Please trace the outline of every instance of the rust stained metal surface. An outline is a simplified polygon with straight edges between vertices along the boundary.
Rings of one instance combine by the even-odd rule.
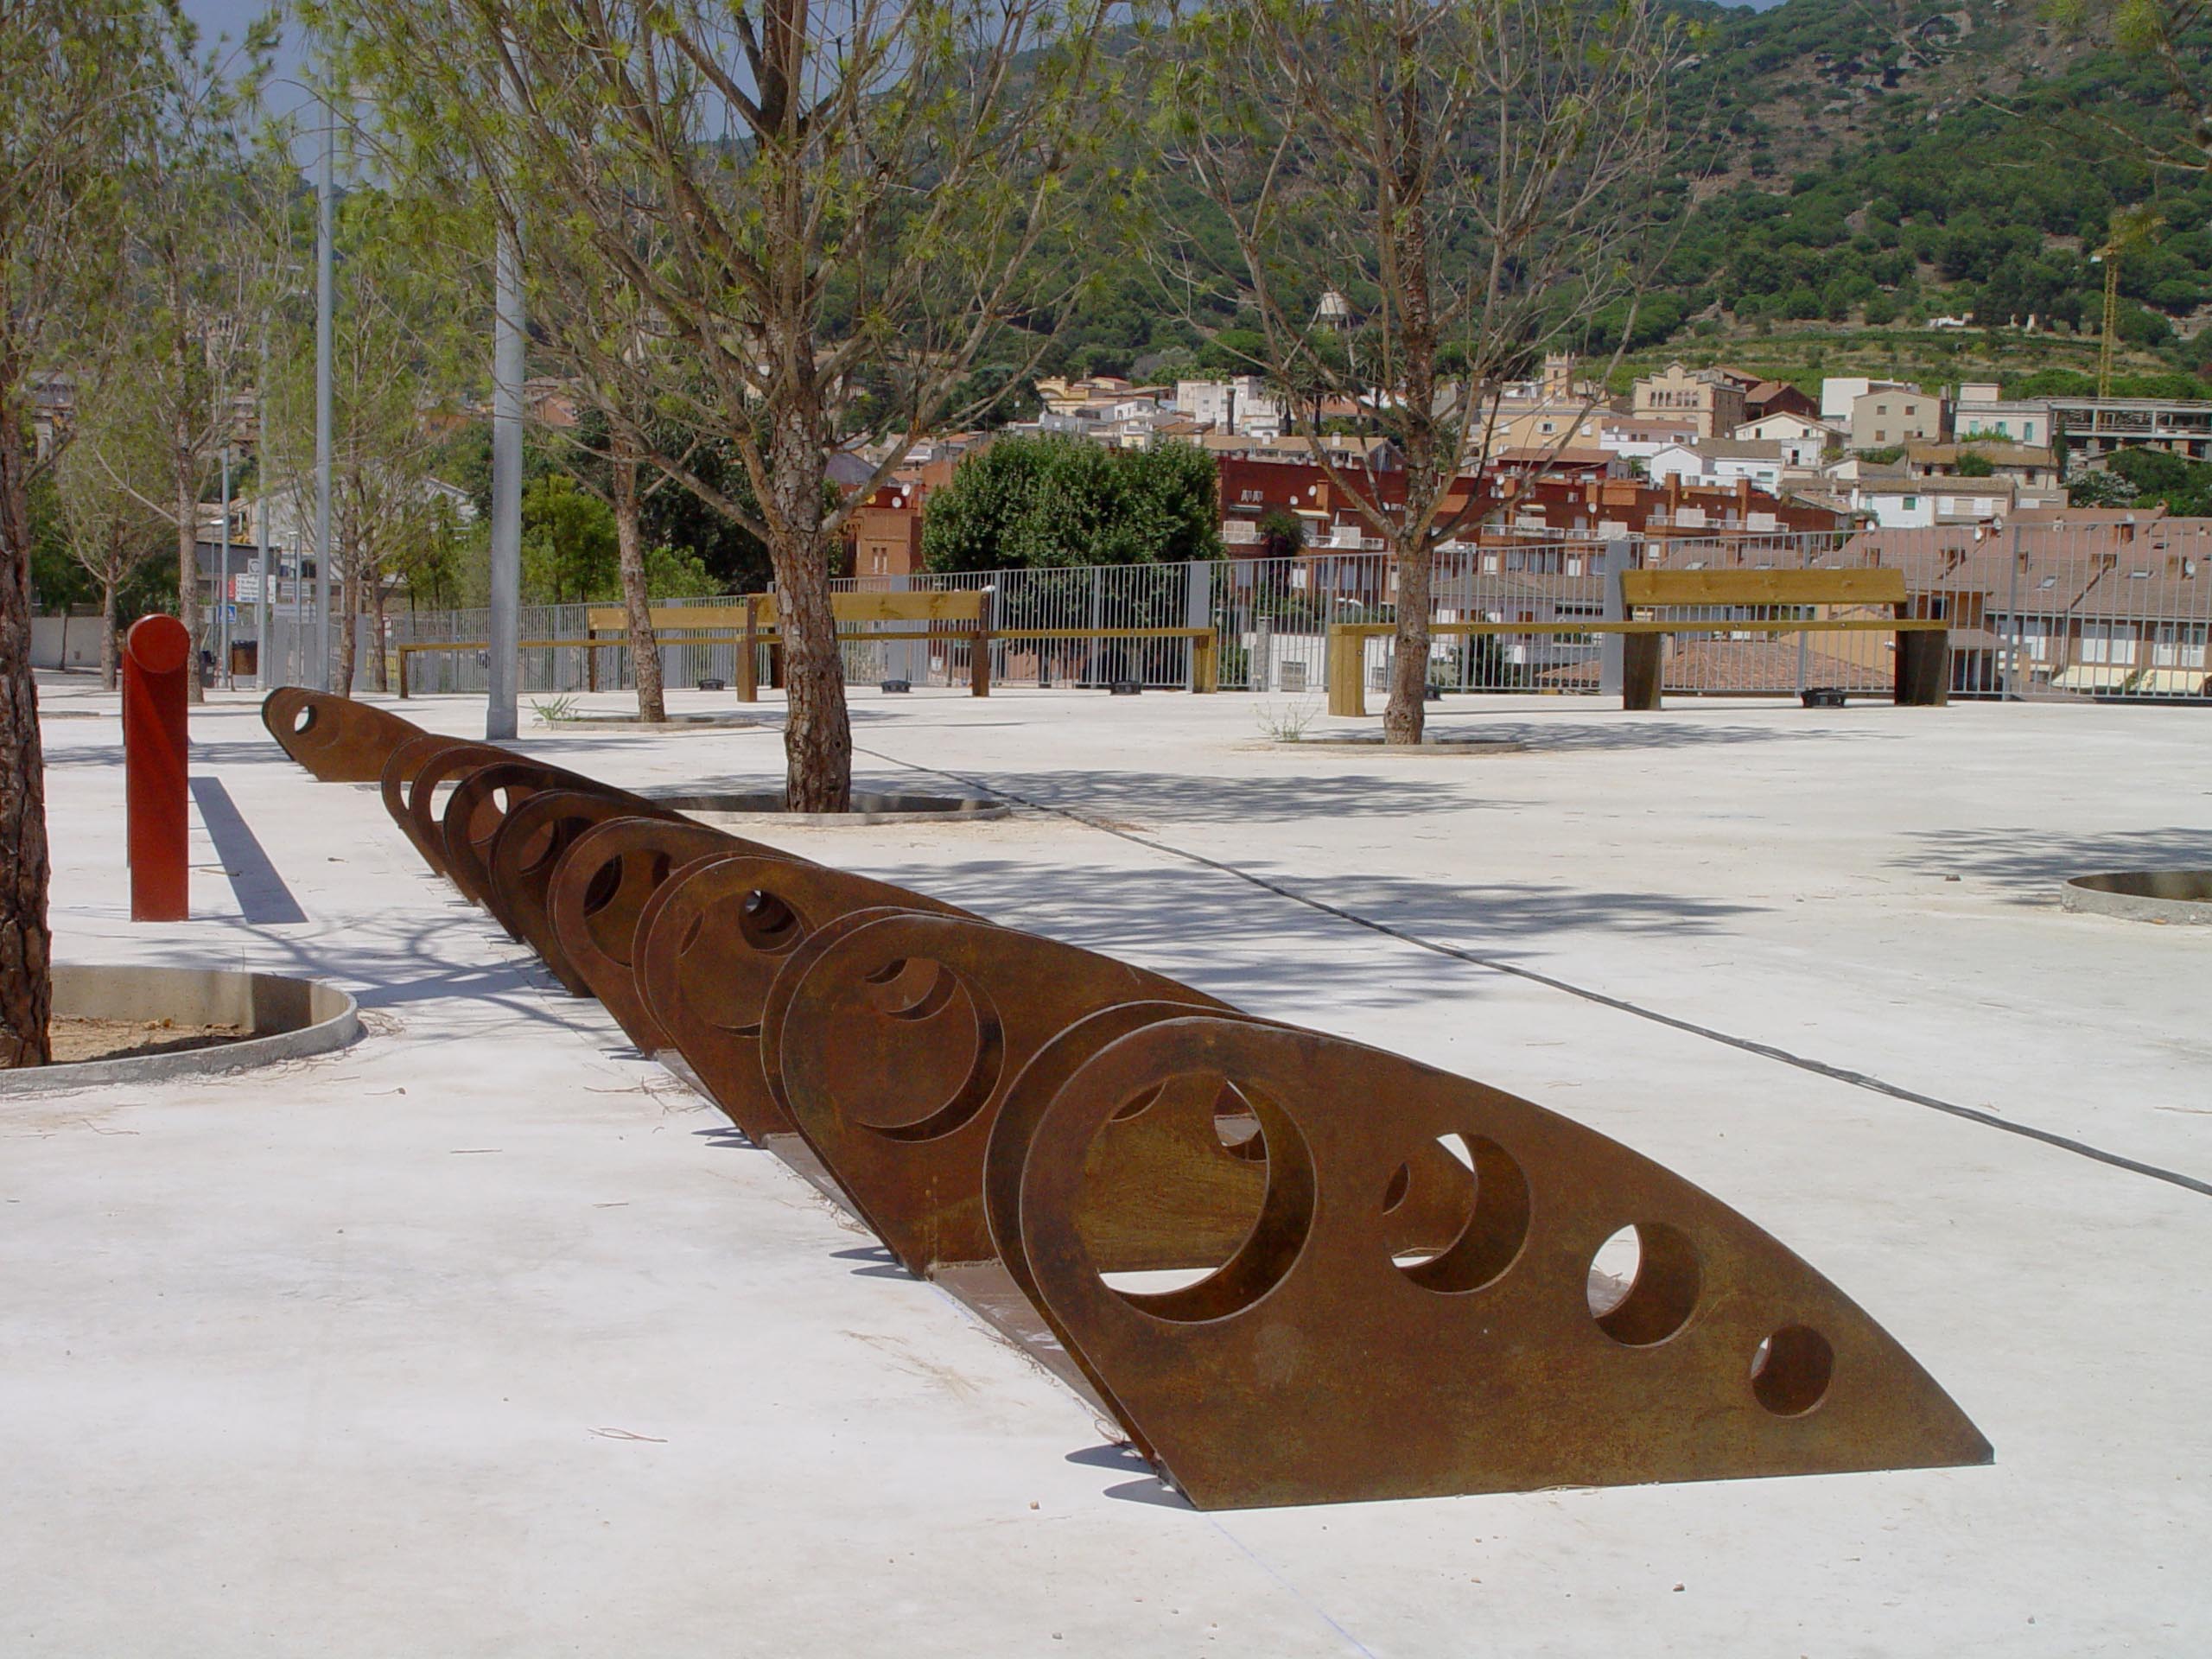
[[[627,809],[632,816],[658,816],[667,810],[643,798],[544,763],[511,758],[468,770],[455,785],[441,814],[441,843],[448,874],[465,897],[491,911],[513,937],[522,936],[494,907],[486,861],[507,813],[537,793],[555,790],[589,793]],[[410,810],[429,771],[427,766],[410,795]]]
[[[741,1129],[850,1202],[911,1270],[938,1276],[1116,1416],[1135,1446],[1201,1509],[1986,1463],[1991,1448],[1949,1397],[1876,1322],[1773,1237],[1694,1185],[1605,1136],[1509,1094],[1358,1044],[1236,1013],[1204,994],[1110,958],[983,922],[937,899],[745,843],[647,800],[490,746],[383,728],[280,693],[263,716],[305,766],[318,722],[333,776],[378,747],[385,803],[429,862],[528,939],[566,983],[600,994],[635,1041],[703,1084]]]
[[[738,1127],[753,1140],[795,1132],[787,1111],[771,1091],[761,1065],[760,1040],[769,993],[784,969],[820,930],[858,912],[885,906],[950,912],[952,907],[905,889],[807,862],[779,858],[741,857],[705,862],[663,888],[633,955],[633,965],[646,1005],[675,1049]]]
[[[379,779],[380,795],[386,811],[435,874],[445,876],[441,826],[428,809],[431,796],[425,795],[425,811],[420,823],[410,810],[410,792],[416,778],[429,768],[437,779],[452,775],[466,765],[481,765],[514,757],[513,753],[490,744],[424,733],[397,746],[388,760]]]
[[[619,817],[597,824],[578,836],[556,867],[544,906],[558,949],[587,990],[601,1002],[641,1053],[651,1056],[669,1046],[669,1039],[652,1015],[639,990],[632,959],[645,914],[675,877],[698,861],[718,856],[772,855],[769,850],[689,819]]]
[[[322,782],[378,782],[392,753],[404,741],[423,734],[423,728],[380,709],[325,693],[287,686],[269,693],[260,709],[264,726],[289,755]]]
[[[440,801],[440,788],[455,789],[472,773],[484,766],[520,760],[514,753],[492,745],[456,739],[448,747],[438,749],[420,759],[406,786],[404,830],[435,870],[461,887],[453,872],[443,812],[451,798]],[[485,836],[496,830],[496,804],[492,820],[482,827]],[[563,781],[575,783],[587,782],[577,775],[563,773]],[[463,887],[464,895],[480,906],[483,900]],[[394,791],[387,787],[384,794],[388,809],[391,805]]]
[[[561,944],[548,908],[550,889],[563,861],[579,837],[595,827],[616,819],[661,818],[671,822],[686,822],[669,809],[644,813],[622,798],[602,791],[556,788],[536,791],[507,810],[492,838],[484,859],[490,910],[512,936],[531,946],[554,976],[573,995],[590,995],[590,989]]]
[[[1033,1080],[1051,1098],[1022,1107],[1030,1134],[995,1142],[989,1179],[1020,1281],[1175,1484],[1203,1509],[1986,1463],[1991,1448],[1942,1389],[1867,1315],[1777,1241],[1687,1181],[1595,1132],[1514,1096],[1381,1051],[1293,1027],[1201,1015],[1155,1020],[1098,1046],[1064,1074]],[[1153,1090],[1185,1077],[1230,1083],[1253,1107],[1268,1153],[1268,1193],[1251,1232],[1203,1279],[1161,1290],[1118,1285],[1077,1223],[1103,1131]],[[1411,1155],[1449,1135],[1470,1158],[1478,1182],[1462,1232],[1442,1252],[1412,1260],[1394,1250],[1384,1219]],[[1641,1254],[1624,1287],[1592,1277],[1599,1247],[1632,1225]]]
[[[1001,1106],[1023,1069],[1066,1027],[1125,1005],[1228,1012],[1216,998],[1108,957],[964,917],[905,912],[850,919],[817,936],[773,988],[764,1021],[761,1065],[800,1133],[887,1247],[916,1275],[996,1255],[984,1210],[984,1157]],[[1109,1271],[1192,1268],[1230,1249],[1252,1228],[1266,1185],[1265,1153],[1250,1107],[1220,1079],[1173,1079],[1154,1101],[1109,1127],[1077,1223]],[[1398,1222],[1433,1248],[1446,1241],[1454,1185],[1472,1183],[1441,1148],[1413,1157],[1425,1177]]]

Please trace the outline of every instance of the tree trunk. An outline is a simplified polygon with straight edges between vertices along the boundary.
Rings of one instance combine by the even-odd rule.
[[[200,632],[197,564],[197,461],[186,435],[180,429],[173,461],[180,570],[178,579],[178,617],[192,642],[188,661],[187,702],[198,704],[205,699],[199,660]]]
[[[851,741],[842,663],[830,596],[830,570],[821,525],[826,453],[805,410],[785,406],[772,417],[768,480],[772,494],[771,557],[778,581],[779,627],[785,652],[787,810],[840,813],[850,810]]]
[[[1433,556],[1429,541],[1430,518],[1456,476],[1460,462],[1455,427],[1446,453],[1436,420],[1436,332],[1428,241],[1425,128],[1418,78],[1408,75],[1398,96],[1397,171],[1384,181],[1380,245],[1389,249],[1394,238],[1395,261],[1385,260],[1396,291],[1402,402],[1408,410],[1405,504],[1393,548],[1397,564],[1396,632],[1383,736],[1388,745],[1420,745],[1424,735],[1430,646]],[[1421,48],[1418,40],[1401,38],[1399,49],[1409,58]]]
[[[1388,706],[1383,718],[1386,744],[1419,745],[1423,740],[1429,666],[1433,556],[1420,533],[1404,537],[1396,550],[1396,630]]]
[[[359,610],[358,566],[359,550],[351,525],[340,538],[342,568],[336,619],[340,627],[336,683],[334,689],[338,696],[350,698],[353,691],[359,632],[356,621]]]
[[[641,505],[638,486],[639,463],[632,445],[619,440],[613,466],[613,500],[618,541],[618,553],[639,719],[656,723],[666,718],[662,666],[651,617],[650,594],[645,570]]]
[[[51,940],[47,915],[49,860],[43,797],[43,762],[31,648],[30,597],[31,542],[29,498],[29,457],[24,442],[31,423],[19,392],[25,378],[13,362],[0,365],[0,384],[9,390],[0,399],[0,1067],[37,1065],[50,1062]]]
[[[118,625],[118,581],[111,576],[102,579],[100,668],[103,688],[111,692],[117,689],[119,662],[119,640]]]

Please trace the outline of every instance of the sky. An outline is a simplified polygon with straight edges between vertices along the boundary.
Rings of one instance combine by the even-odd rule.
[[[267,0],[181,0],[181,10],[200,27],[203,51],[213,46],[219,35],[227,35],[234,44],[241,39],[251,22],[270,9]],[[296,42],[298,25],[288,24],[284,29],[285,40],[276,60],[275,76],[278,83],[270,88],[270,103],[278,112],[289,112],[307,99],[305,92],[297,84],[301,61]]]

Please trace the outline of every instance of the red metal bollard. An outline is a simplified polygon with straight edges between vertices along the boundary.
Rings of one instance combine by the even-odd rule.
[[[129,629],[122,654],[122,713],[125,767],[127,836],[133,921],[175,921],[188,918],[187,783],[187,680],[192,653],[190,635],[180,621],[166,614],[143,617]]]

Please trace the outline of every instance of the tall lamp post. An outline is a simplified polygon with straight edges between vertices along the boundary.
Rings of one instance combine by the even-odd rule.
[[[318,184],[315,513],[316,576],[315,581],[315,662],[313,683],[317,690],[329,690],[329,568],[330,564],[334,410],[332,374],[334,305],[334,208],[336,114],[334,105],[325,102],[326,124],[322,162]]]
[[[264,315],[261,328],[255,431],[257,505],[256,509],[257,576],[255,607],[255,685],[264,692],[270,687],[270,635],[271,566],[270,523],[270,447],[268,431],[270,356],[268,322]]]
[[[493,490],[490,561],[486,738],[493,742],[513,739],[518,732],[523,398],[525,371],[525,336],[518,226],[502,219],[496,247],[493,372]]]

